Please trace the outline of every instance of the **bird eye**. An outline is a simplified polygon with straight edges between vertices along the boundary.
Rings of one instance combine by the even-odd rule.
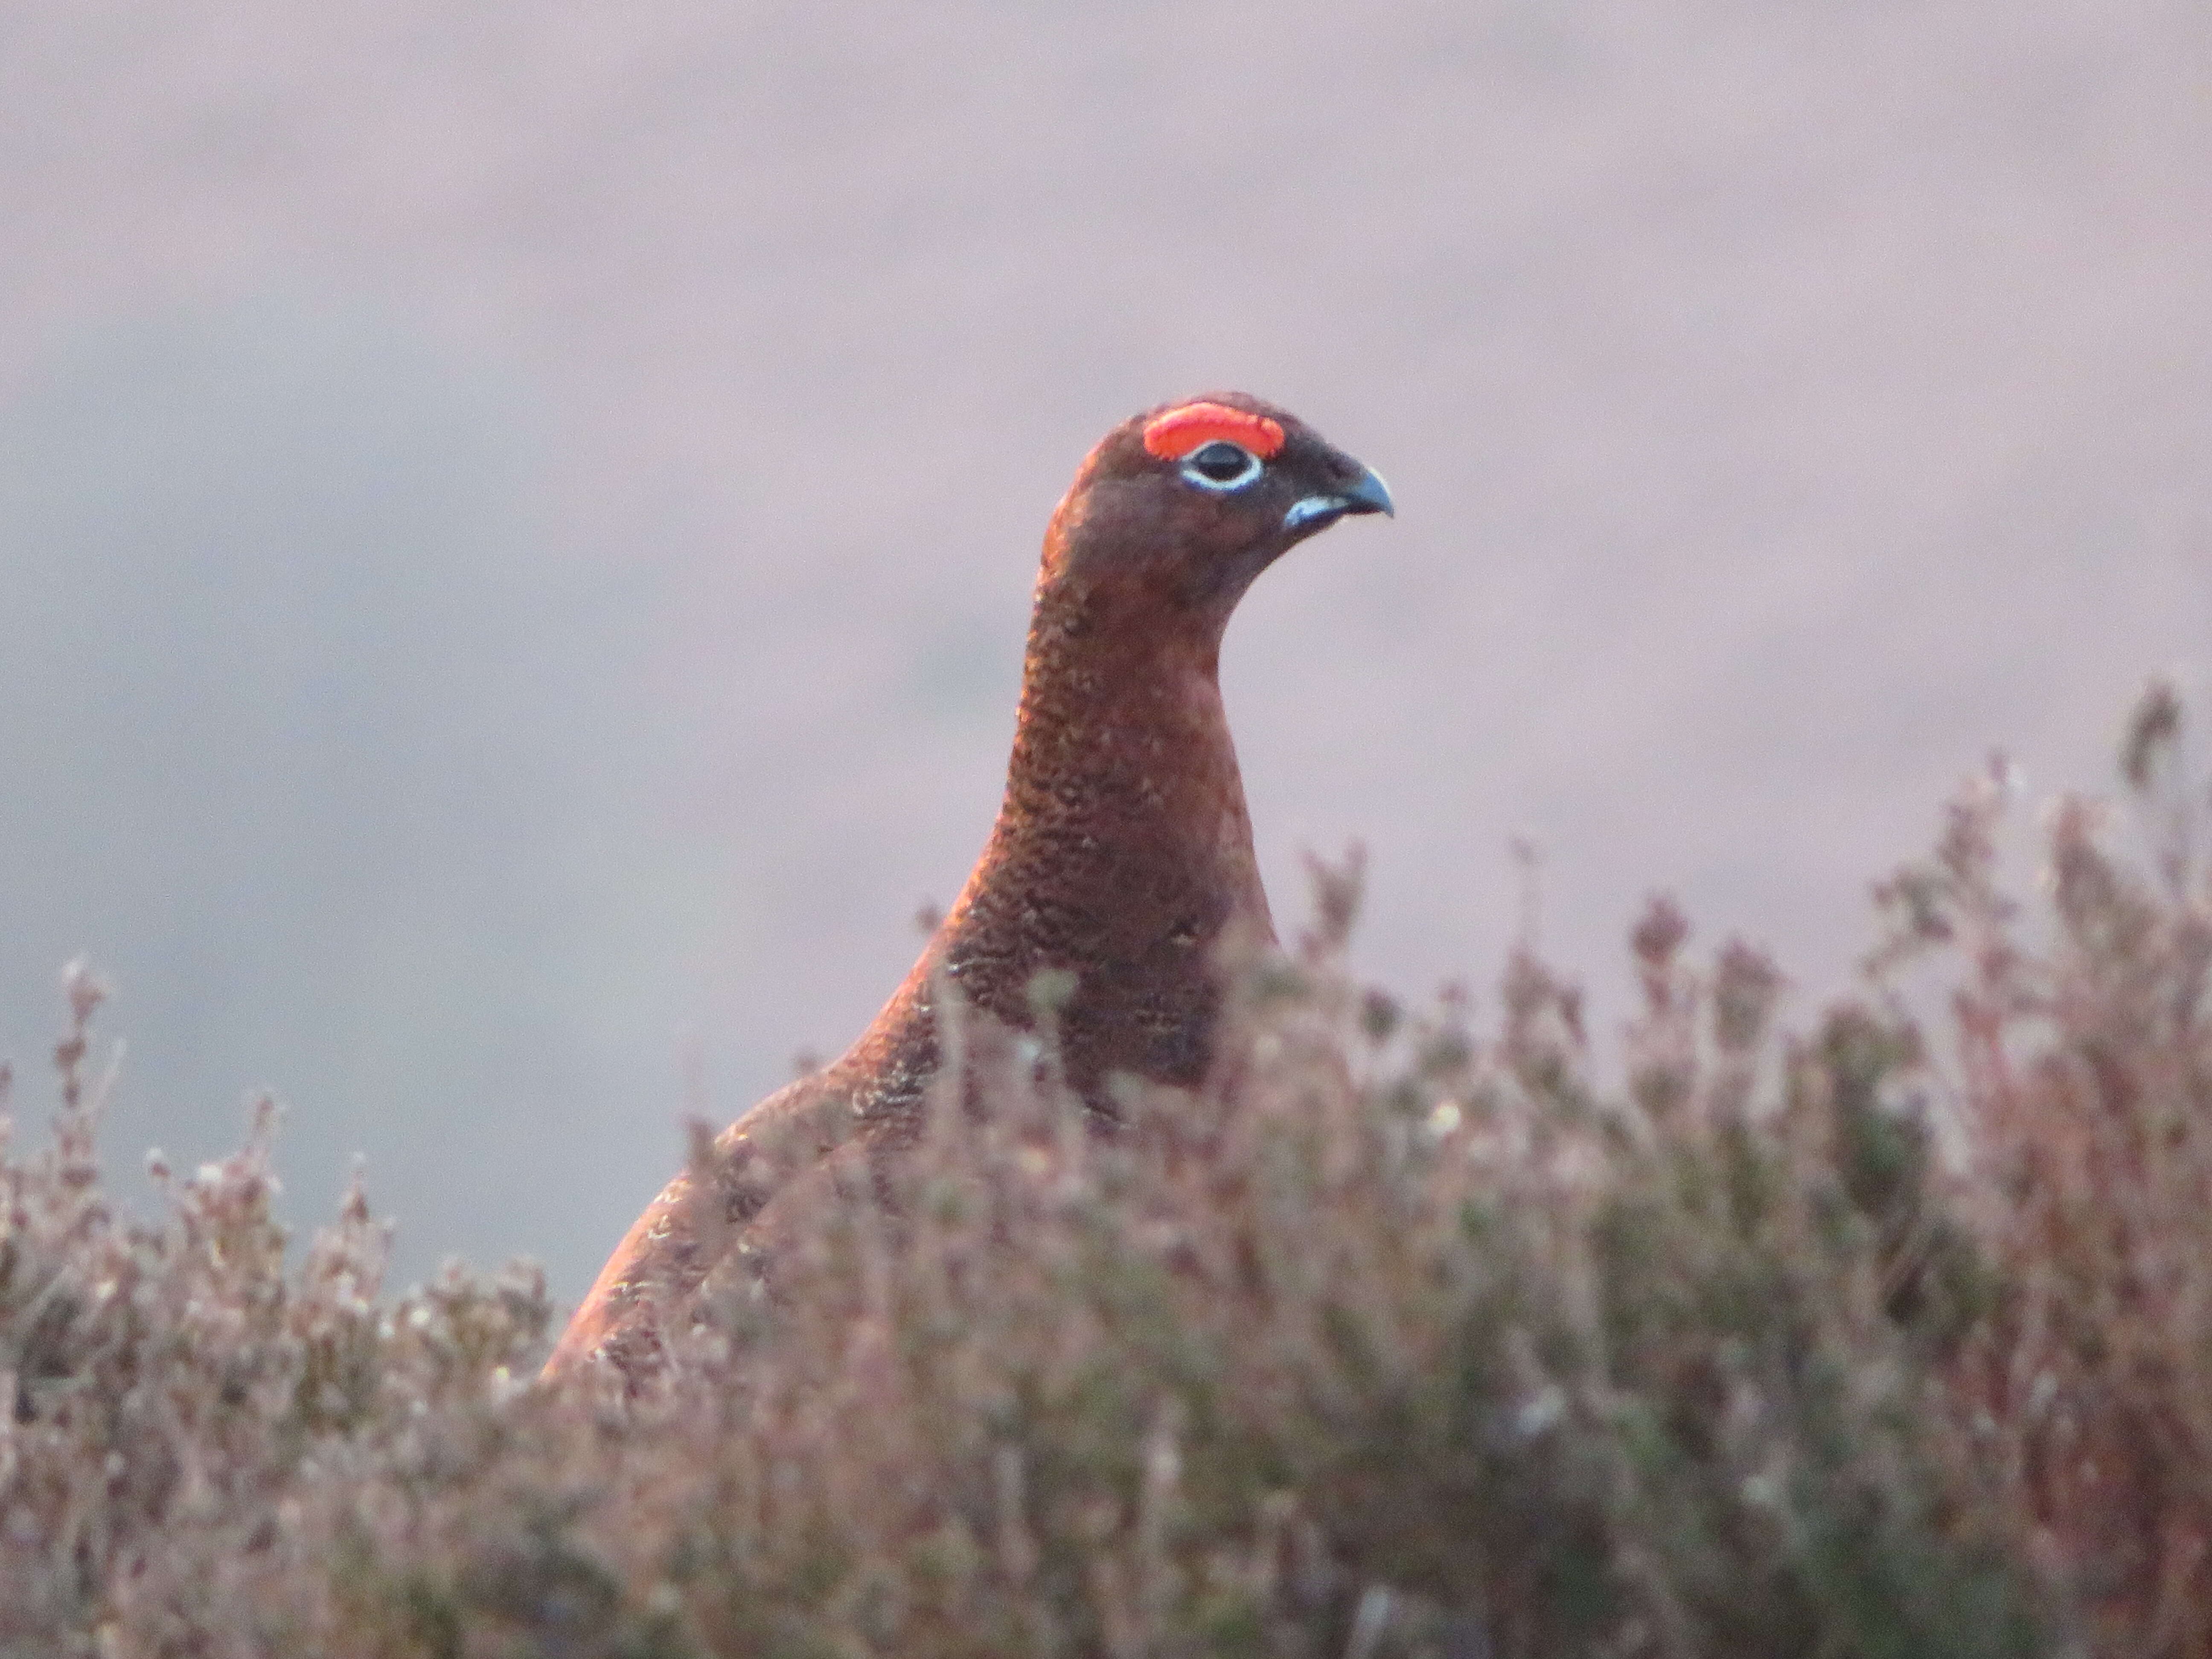
[[[1258,477],[1263,465],[1256,455],[1238,445],[1222,439],[1204,444],[1184,459],[1182,469],[1184,477],[1201,487],[1220,492],[1243,488]]]

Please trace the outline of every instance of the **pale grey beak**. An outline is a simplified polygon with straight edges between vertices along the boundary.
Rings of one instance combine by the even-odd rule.
[[[1389,489],[1381,476],[1370,468],[1364,470],[1361,477],[1346,496],[1346,512],[1355,514],[1380,513],[1384,515],[1395,517],[1395,505]]]
[[[1342,516],[1376,514],[1395,516],[1395,504],[1384,480],[1371,469],[1364,469],[1359,478],[1343,492],[1307,496],[1295,502],[1285,514],[1283,526],[1285,531],[1310,526],[1317,528]]]

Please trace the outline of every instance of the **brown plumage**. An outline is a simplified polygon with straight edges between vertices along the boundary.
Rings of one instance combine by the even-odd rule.
[[[556,1346],[549,1370],[601,1352],[635,1380],[659,1351],[655,1317],[695,1288],[780,1187],[843,1145],[884,1150],[910,1136],[939,1053],[930,992],[941,971],[974,1006],[1009,1026],[1030,1024],[1029,987],[1041,970],[1073,970],[1075,987],[1060,1013],[1062,1053],[1071,1083],[1103,1112],[1113,1073],[1189,1085],[1204,1074],[1215,1006],[1214,946],[1231,927],[1273,937],[1217,676],[1219,646],[1231,611],[1255,577],[1289,547],[1346,515],[1392,510],[1380,478],[1285,412],[1243,394],[1226,393],[1160,407],[1117,427],[1086,458],[1046,532],[1006,794],[987,848],[909,975],[854,1046],[827,1068],[772,1094],[718,1138],[711,1195],[687,1171],[669,1185],[621,1242]]]

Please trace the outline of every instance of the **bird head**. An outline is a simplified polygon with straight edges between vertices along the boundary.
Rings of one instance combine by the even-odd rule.
[[[1160,406],[1133,418],[1108,435],[1085,460],[1048,532],[1039,596],[1060,589],[1133,591],[1161,611],[1162,621],[1180,618],[1217,633],[1257,574],[1291,547],[1347,516],[1395,511],[1388,489],[1374,471],[1329,444],[1293,415],[1243,393],[1221,392]]]

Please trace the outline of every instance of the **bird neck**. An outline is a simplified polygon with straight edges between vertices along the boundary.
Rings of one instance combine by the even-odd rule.
[[[1218,685],[1219,629],[1164,612],[1156,598],[1109,585],[1057,582],[1041,590],[1030,628],[1002,827],[1034,823],[1109,837],[1136,833],[1152,847],[1180,826],[1212,848],[1223,810],[1232,811],[1249,862],[1249,833],[1241,777]]]
[[[1218,684],[1218,632],[1176,629],[1157,600],[1054,582],[1041,592],[1030,633],[1021,704],[1004,799],[988,844],[899,1001],[886,1012],[886,1032],[918,1013],[930,963],[940,963],[973,1005],[1012,1024],[1027,1024],[1027,990],[1038,971],[1073,969],[1078,984],[1060,1019],[1071,1079],[1090,1097],[1115,1070],[1188,1085],[1203,1073],[1218,995],[1217,951],[1227,934],[1258,945],[1273,937],[1253,850],[1250,823]]]

